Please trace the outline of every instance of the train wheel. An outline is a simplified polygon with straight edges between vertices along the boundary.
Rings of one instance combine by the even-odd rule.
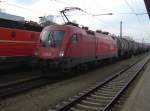
[[[81,64],[81,71],[84,72],[88,70],[88,64]]]
[[[70,74],[74,72],[73,69],[74,68],[62,68],[61,71],[63,74]]]

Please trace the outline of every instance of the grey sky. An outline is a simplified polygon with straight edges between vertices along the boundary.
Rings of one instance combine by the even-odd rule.
[[[58,15],[60,10],[61,10],[65,7],[70,6],[75,6],[79,7],[83,9],[89,13],[95,14],[110,13],[114,13],[114,15],[106,15],[95,17],[94,18],[89,15],[90,16],[76,16],[68,17],[72,20],[76,20],[80,24],[89,26],[91,29],[96,30],[94,29],[99,29],[111,32],[112,33],[119,34],[119,22],[123,20],[123,35],[127,35],[133,37],[134,40],[138,41],[142,41],[143,37],[145,42],[150,42],[150,30],[149,32],[150,26],[150,21],[147,14],[141,14],[140,16],[140,13],[146,13],[145,5],[143,0],[5,0],[6,3],[0,3],[1,8],[5,8],[6,12],[17,15],[23,16],[28,20],[33,20],[38,21],[38,17],[41,16],[50,14],[53,15]],[[26,9],[21,8],[14,6],[10,5],[12,4],[16,4],[15,5],[23,7],[28,9]],[[78,13],[76,12],[75,11],[74,15]],[[136,13],[138,14],[136,16],[135,12]]]

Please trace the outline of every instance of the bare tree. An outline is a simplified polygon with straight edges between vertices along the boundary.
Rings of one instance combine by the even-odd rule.
[[[50,25],[55,25],[56,24],[53,16],[49,15],[50,16],[45,16],[39,17],[39,19],[40,25],[44,27]]]

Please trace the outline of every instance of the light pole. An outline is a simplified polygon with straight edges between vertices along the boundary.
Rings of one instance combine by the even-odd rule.
[[[0,13],[2,11],[1,7],[0,9]],[[0,0],[0,1],[1,2],[3,1]]]
[[[120,21],[120,38],[122,38],[122,21]]]

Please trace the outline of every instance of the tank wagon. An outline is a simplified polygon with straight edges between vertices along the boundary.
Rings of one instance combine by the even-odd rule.
[[[149,50],[149,45],[147,44],[135,42],[136,41],[125,39],[127,38],[118,38],[116,37],[117,40],[118,54],[119,57],[125,57],[123,58],[132,57],[130,56],[135,55],[143,53]]]

